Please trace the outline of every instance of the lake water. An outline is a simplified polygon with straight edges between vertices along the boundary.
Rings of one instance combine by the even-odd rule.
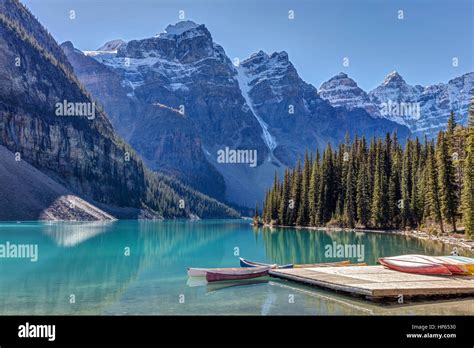
[[[378,257],[410,253],[437,255],[448,254],[450,250],[442,245],[401,236],[379,233],[331,232],[287,229],[255,229],[245,220],[216,220],[211,221],[122,221],[107,223],[52,223],[30,222],[0,224],[0,245],[34,244],[38,246],[38,259],[35,263],[25,258],[0,258],[0,315],[22,314],[27,315],[84,315],[89,314],[124,315],[328,315],[405,314],[474,314],[474,300],[467,299],[438,302],[419,302],[402,305],[382,305],[282,280],[267,277],[251,281],[206,284],[187,277],[186,267],[239,267],[236,251],[243,257],[253,260],[272,263],[301,263],[334,262],[345,258],[325,258],[326,245],[364,245],[364,263],[375,264]]]

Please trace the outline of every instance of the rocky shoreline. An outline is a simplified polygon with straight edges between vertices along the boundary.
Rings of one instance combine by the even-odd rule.
[[[450,235],[446,234],[438,236],[427,233],[422,231],[414,230],[376,230],[356,228],[330,227],[321,227],[299,226],[279,226],[264,224],[263,227],[278,228],[290,228],[297,229],[320,230],[331,232],[336,232],[343,231],[348,232],[389,233],[407,236],[423,240],[437,241],[450,246],[459,250],[464,250],[474,255],[474,240],[469,240],[465,238],[460,234],[452,234]]]
[[[449,245],[453,247],[467,251],[472,254],[474,254],[474,241],[463,238],[463,236],[459,234],[455,234],[449,235],[447,234],[439,236],[432,235],[428,233],[421,231],[413,230],[408,231],[397,231],[398,234],[406,235],[423,240],[438,241],[444,244]]]

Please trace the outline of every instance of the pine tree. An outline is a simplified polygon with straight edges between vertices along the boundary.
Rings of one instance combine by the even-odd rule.
[[[412,147],[411,166],[412,180],[410,197],[410,201],[411,225],[416,228],[420,223],[422,211],[423,210],[421,201],[420,192],[419,190],[421,185],[420,178],[421,180],[421,171],[420,167],[421,157],[421,146],[417,137],[414,142]]]
[[[335,211],[336,205],[336,199],[337,199],[335,190],[336,184],[334,165],[334,161],[332,149],[329,143],[323,155],[321,180],[320,195],[318,202],[318,209],[317,207],[319,221],[323,224],[327,223],[331,219],[332,215]]]
[[[292,176],[291,191],[291,200],[289,205],[290,225],[296,224],[297,216],[301,202],[302,178],[302,173],[301,164],[299,160]]]
[[[429,207],[429,213],[431,217],[434,221],[440,225],[441,232],[444,232],[443,219],[442,220],[441,204],[439,194],[438,173],[435,155],[434,150],[434,144],[432,143],[428,145],[427,172],[428,182],[427,199],[427,203]]]
[[[348,166],[345,183],[346,183],[346,189],[344,207],[344,222],[348,227],[353,228],[355,227],[356,215],[356,193],[355,166],[353,156],[350,157]]]
[[[462,209],[464,226],[466,235],[470,237],[474,236],[474,122],[471,122],[467,130],[466,153],[466,157],[464,163],[464,183],[462,195]],[[474,119],[474,110],[470,109],[470,116],[471,120]],[[471,101],[471,108],[474,103]]]
[[[290,182],[290,174],[288,169],[285,169],[283,184],[282,194],[281,201],[279,207],[279,211],[278,215],[279,217],[279,221],[281,225],[289,225],[288,207],[289,205],[291,185]]]
[[[357,199],[356,197],[357,205],[357,212],[359,223],[363,226],[367,226],[369,222],[370,216],[370,200],[368,190],[368,181],[367,166],[365,160],[361,161],[357,181]]]
[[[437,151],[437,161],[439,177],[440,198],[443,217],[451,223],[453,227],[453,231],[456,231],[456,222],[457,204],[456,189],[454,169],[451,156],[449,153],[449,146],[446,140],[444,133],[440,132],[438,137],[436,153]]]
[[[304,159],[302,177],[301,182],[301,201],[298,212],[296,224],[300,226],[307,226],[309,223],[309,191],[311,171],[310,162],[311,162],[309,158],[308,151],[306,151]]]
[[[382,156],[382,185],[383,190],[382,193],[382,203],[381,210],[382,208],[383,223],[382,221],[384,227],[388,225],[392,218],[391,215],[391,210],[389,204],[389,185],[390,181],[392,165],[391,151],[392,147],[392,142],[391,137],[389,133],[386,134],[384,145],[383,143]]]
[[[449,139],[449,141],[451,141],[454,135],[454,133],[456,126],[455,115],[453,111],[451,111],[447,124],[446,135]]]
[[[372,214],[371,218],[373,226],[378,228],[383,226],[384,222],[383,209],[383,189],[384,191],[383,182],[383,165],[382,144],[379,139],[376,146],[376,151],[374,179],[374,188],[372,197],[371,212]]]
[[[260,224],[260,220],[259,211],[258,203],[256,203],[255,212],[253,218],[253,225],[258,225]]]
[[[369,187],[368,195],[371,199],[373,195],[375,177],[375,173],[376,153],[376,139],[372,137],[369,147],[367,164],[368,182],[368,189]]]
[[[262,221],[263,219],[264,223],[268,223],[270,222],[268,216],[268,206],[269,198],[268,200],[269,194],[268,189],[265,193],[265,198],[263,207],[262,212]]]
[[[412,156],[412,141],[408,139],[403,157],[401,190],[402,194],[402,197],[399,203],[399,206],[401,210],[401,218],[403,227],[410,226],[412,222],[411,206],[412,178],[412,168],[411,164]]]
[[[309,196],[308,203],[309,201],[310,221],[310,226],[316,226],[320,224],[320,223],[317,217],[318,191],[320,180],[320,158],[319,151],[317,151],[315,160],[313,162],[310,181]]]
[[[399,208],[401,197],[401,180],[402,162],[402,158],[403,154],[397,139],[397,134],[395,133],[393,137],[391,153],[392,160],[391,169],[391,174],[389,180],[388,196],[390,217],[389,222],[391,226],[395,227],[399,227],[401,220],[400,213],[401,215],[400,206]]]
[[[334,157],[335,161],[334,171],[335,173],[335,190],[337,203],[336,208],[334,219],[336,221],[340,224],[343,223],[344,210],[345,206],[346,183],[348,167],[350,156],[350,151],[349,136],[346,132],[345,143],[340,145],[338,150]]]

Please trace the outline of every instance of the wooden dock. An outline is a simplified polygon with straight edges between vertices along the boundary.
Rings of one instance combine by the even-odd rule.
[[[353,295],[359,295],[371,300],[398,299],[403,295],[403,299],[409,298],[441,296],[446,297],[453,297],[469,295],[474,295],[474,276],[441,276],[419,275],[399,272],[386,269],[382,266],[357,266],[352,267],[299,268],[287,269],[275,269],[270,271],[271,276],[310,285],[342,292]]]

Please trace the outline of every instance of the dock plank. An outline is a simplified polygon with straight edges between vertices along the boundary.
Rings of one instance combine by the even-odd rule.
[[[276,277],[291,280],[301,283],[344,292],[351,294],[367,296],[367,298],[376,299],[387,297],[393,298],[401,295],[410,297],[444,295],[463,295],[470,294],[474,295],[474,277],[470,276],[444,276],[422,275],[398,272],[387,269],[382,266],[363,266],[359,267],[340,267],[277,269],[270,271],[270,275]]]

